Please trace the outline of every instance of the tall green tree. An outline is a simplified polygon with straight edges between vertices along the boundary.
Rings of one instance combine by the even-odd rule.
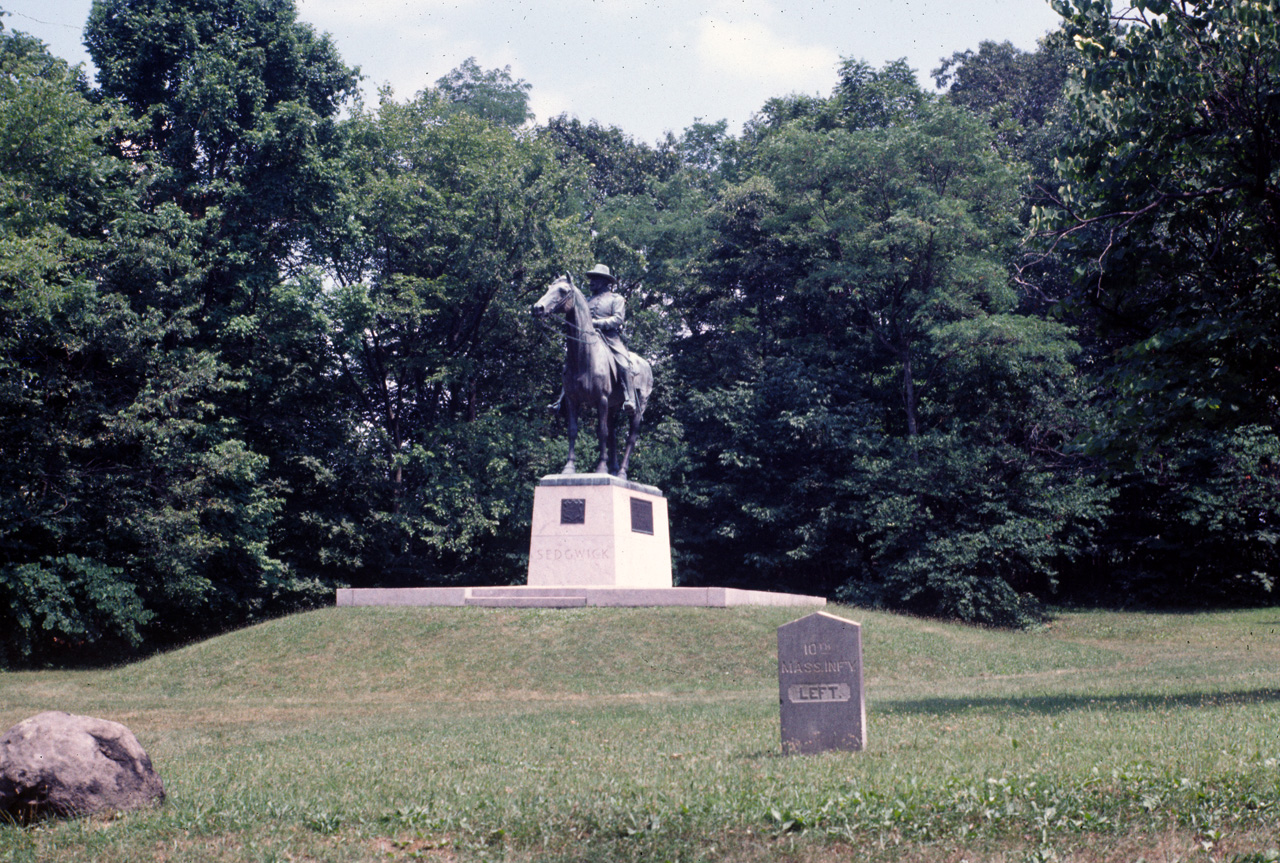
[[[873,76],[848,63],[831,105],[767,133],[746,163],[754,175],[724,192],[717,209],[718,242],[703,291],[693,297],[682,361],[702,392],[685,424],[702,457],[686,492],[702,506],[701,567],[724,578],[720,560],[771,582],[828,593],[843,584],[846,596],[915,610],[990,622],[1022,622],[1034,616],[1035,596],[1052,592],[1058,561],[1079,547],[1099,500],[1062,451],[1070,432],[1074,344],[1064,327],[1021,314],[1005,265],[1017,233],[1017,176],[993,146],[990,128],[967,112],[905,89],[895,66]],[[747,560],[729,550],[750,538]]]
[[[383,552],[365,557],[371,573],[412,583],[466,577],[491,579],[506,565],[512,578],[521,574],[516,558],[527,550],[527,532],[519,533],[529,508],[529,478],[549,471],[551,458],[530,430],[542,423],[537,407],[554,397],[549,388],[559,361],[557,335],[536,327],[528,310],[545,284],[565,267],[586,267],[588,234],[581,218],[583,175],[534,133],[519,133],[454,108],[440,93],[428,91],[403,104],[386,94],[375,112],[357,111],[347,123],[351,209],[359,228],[334,240],[334,269],[341,281],[331,305],[344,386],[354,402],[369,495],[366,529]],[[478,559],[496,564],[482,574],[475,569]]]
[[[217,356],[187,344],[192,325],[179,304],[161,308],[154,301],[172,291],[163,274],[185,279],[192,266],[182,247],[190,224],[173,207],[149,208],[149,163],[118,155],[137,128],[109,101],[97,104],[87,98],[82,80],[24,36],[4,37],[3,139],[0,143],[0,242],[5,248],[2,288],[5,450],[15,455],[0,481],[4,493],[0,587],[6,596],[5,652],[9,661],[84,660],[139,646],[143,640],[208,629],[207,619],[242,620],[260,610],[280,571],[265,547],[274,504],[261,484],[264,463],[211,420],[212,402],[230,389]]]
[[[1280,455],[1280,397],[1274,371],[1279,366],[1280,166],[1280,84],[1280,10],[1274,2],[1138,2],[1119,14],[1107,2],[1058,3],[1079,60],[1070,100],[1079,130],[1060,157],[1066,180],[1055,203],[1040,212],[1046,243],[1076,265],[1076,308],[1098,333],[1102,418],[1090,432],[1086,444],[1115,471],[1122,494],[1109,563],[1123,593],[1201,602],[1213,597],[1249,602],[1267,595],[1280,568],[1280,485],[1275,465]]]
[[[1064,31],[1058,30],[1048,34],[1040,40],[1035,51],[1024,51],[1007,42],[982,41],[977,50],[964,50],[944,59],[932,73],[936,85],[945,92],[948,100],[986,116],[1003,141],[1015,148],[1027,144],[1026,136],[1042,129],[1056,118],[1071,60],[1071,47]],[[1022,148],[1021,156],[1025,160],[1032,156],[1036,147]]]
[[[603,126],[595,122],[585,123],[578,119],[562,115],[549,120],[543,133],[557,145],[563,161],[576,164],[587,170],[589,196],[586,217],[591,218],[597,205],[612,198],[646,195],[653,184],[668,181],[680,165],[674,153],[637,142],[620,128]]]
[[[1025,166],[1019,216],[1024,225],[1029,225],[1035,208],[1051,203],[1060,182],[1057,157],[1073,126],[1065,95],[1068,76],[1075,52],[1065,31],[1061,28],[1042,36],[1033,52],[1022,51],[1008,42],[982,41],[977,49],[955,53],[932,72],[936,86],[945,91],[945,100],[965,107],[987,120],[995,134],[998,147]],[[1055,305],[1070,294],[1071,267],[1059,257],[1028,245],[1016,261],[1024,308],[1054,315]],[[1081,337],[1088,339],[1087,329]]]
[[[532,85],[522,79],[513,79],[510,68],[484,70],[472,56],[449,73],[436,80],[436,93],[450,108],[466,112],[495,124],[516,129],[535,117],[529,107],[529,95]]]
[[[126,303],[98,291],[92,274],[108,256],[108,240],[132,208],[135,182],[128,164],[104,152],[113,124],[112,113],[87,100],[83,79],[32,37],[0,30],[0,448],[6,454],[0,466],[0,665],[68,658],[86,643],[127,649],[141,642],[141,629],[149,617],[140,595],[142,587],[122,566],[127,558],[114,552],[100,524],[101,495],[111,490],[103,476],[112,466],[94,462],[93,445],[102,435],[102,419],[127,401],[132,384],[130,368],[138,353],[132,333],[136,323]]]
[[[329,422],[299,422],[327,400],[322,389],[331,360],[318,293],[300,290],[318,226],[338,206],[336,112],[355,85],[356,75],[342,64],[330,41],[299,21],[292,2],[123,2],[98,0],[90,13],[85,40],[97,68],[102,97],[123,104],[132,122],[116,141],[116,153],[135,164],[147,183],[130,236],[97,276],[100,289],[122,297],[145,324],[148,353],[137,400],[113,420],[119,439],[135,449],[153,511],[145,520],[121,516],[121,532],[139,537],[143,569],[154,573],[155,638],[183,638],[319,597],[318,584],[301,577],[317,563],[291,538],[308,508],[295,497],[327,475],[321,466],[343,437]]]

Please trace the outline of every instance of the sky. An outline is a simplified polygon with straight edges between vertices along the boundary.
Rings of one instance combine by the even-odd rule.
[[[509,67],[512,75],[531,84],[531,107],[540,123],[560,114],[619,128],[641,142],[654,143],[695,123],[727,120],[732,135],[770,98],[796,93],[829,95],[842,58],[865,60],[875,67],[905,57],[925,88],[941,59],[990,39],[1028,50],[1059,21],[1046,0],[617,0],[296,0],[300,19],[332,36],[346,64],[359,67],[371,102],[379,87],[390,84],[399,100],[411,97],[471,57],[484,69]],[[6,28],[28,32],[47,43],[54,54],[92,69],[80,39],[92,0],[0,0]]]

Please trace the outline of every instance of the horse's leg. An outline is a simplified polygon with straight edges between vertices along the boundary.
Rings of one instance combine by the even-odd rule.
[[[643,413],[643,406],[639,405],[631,417],[625,447],[617,473],[618,478],[626,479],[630,459],[636,443]]]
[[[617,475],[619,468],[617,444],[617,431],[618,419],[623,415],[619,412],[611,415],[610,418],[608,440],[608,454],[609,472],[614,475]]]
[[[642,420],[652,389],[652,370],[649,363],[632,354],[632,369],[638,373],[632,379],[635,408],[631,415],[626,443],[617,474],[618,478],[626,479],[630,458],[634,450]]]
[[[597,413],[598,417],[597,430],[599,449],[599,461],[595,471],[599,474],[608,474],[608,443],[610,423],[609,416],[608,395],[603,395],[597,398]]]
[[[568,459],[562,470],[562,474],[575,474],[574,462],[576,441],[578,433],[578,425],[577,408],[575,402],[566,395],[563,401],[562,408],[566,417],[568,437]]]

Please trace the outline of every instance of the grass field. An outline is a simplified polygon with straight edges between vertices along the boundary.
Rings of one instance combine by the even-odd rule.
[[[806,613],[792,609],[330,609],[278,620],[131,665],[106,671],[0,673],[0,730],[42,710],[59,709],[123,721],[135,732],[165,779],[169,802],[159,810],[0,830],[0,861],[135,861],[664,860],[807,861],[1280,860],[1280,609],[1189,615],[1071,612],[1039,631],[1007,633],[831,606],[830,612],[862,622],[868,697],[868,752],[784,757],[779,746],[775,628]]]

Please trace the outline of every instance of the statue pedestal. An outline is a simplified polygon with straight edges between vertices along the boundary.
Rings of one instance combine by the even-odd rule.
[[[576,474],[544,476],[535,490],[527,582],[528,587],[573,587],[672,588],[672,573],[667,503],[659,489],[601,474]]]
[[[384,588],[338,588],[335,600],[338,606],[435,606],[502,608],[661,607],[822,606],[827,601],[822,597],[714,587],[673,587],[667,504],[660,489],[599,474],[545,476],[535,489],[527,583],[519,586]]]

